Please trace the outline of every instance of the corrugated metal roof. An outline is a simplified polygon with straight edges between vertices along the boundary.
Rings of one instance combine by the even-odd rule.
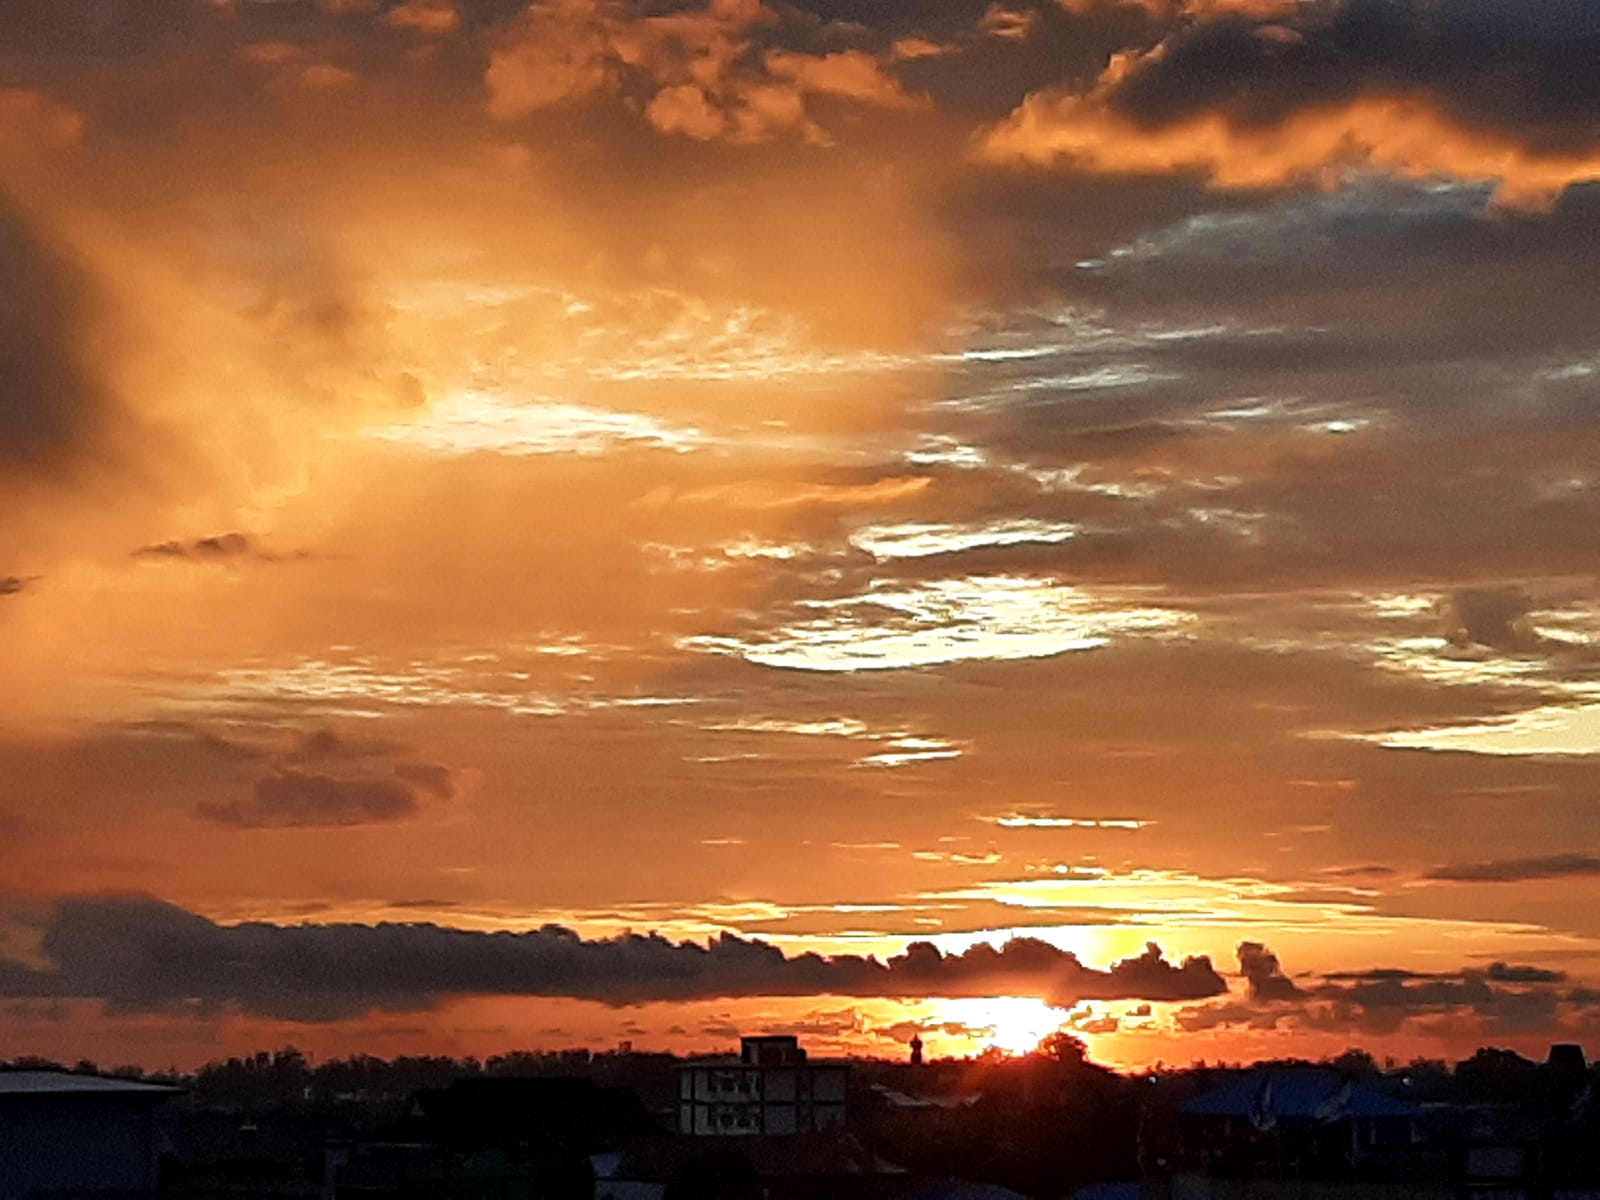
[[[1415,1116],[1417,1110],[1410,1102],[1390,1097],[1370,1082],[1345,1080],[1335,1072],[1322,1068],[1265,1068],[1245,1072],[1223,1083],[1220,1087],[1183,1105],[1189,1115],[1246,1118],[1265,1128],[1279,1119],[1327,1121],[1351,1117],[1362,1118]]]
[[[1268,1076],[1262,1102],[1267,1111],[1277,1117],[1306,1120],[1320,1120],[1337,1119],[1349,1087],[1341,1077],[1330,1071],[1273,1071]]]
[[[113,1094],[152,1096],[174,1094],[182,1090],[171,1086],[126,1079],[76,1074],[60,1071],[34,1070],[0,1071],[0,1095],[61,1095],[84,1094],[106,1095]]]
[[[1225,1081],[1222,1085],[1210,1092],[1189,1101],[1183,1106],[1185,1112],[1192,1115],[1248,1118],[1259,1111],[1261,1106],[1261,1095],[1265,1085],[1265,1078],[1257,1073],[1239,1075]]]

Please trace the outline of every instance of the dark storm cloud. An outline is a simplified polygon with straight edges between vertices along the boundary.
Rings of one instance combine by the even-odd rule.
[[[1563,983],[1567,977],[1565,973],[1531,966],[1509,964],[1502,962],[1494,962],[1485,970],[1485,977],[1492,982],[1521,984],[1536,983]]]
[[[38,970],[0,963],[0,996],[96,997],[119,1009],[154,1010],[185,1003],[234,1006],[263,1015],[307,1021],[330,1020],[374,1009],[405,1010],[427,1007],[444,997],[470,995],[560,996],[624,1005],[654,1001],[750,996],[827,994],[862,997],[974,996],[1022,993],[1065,1005],[1084,999],[1196,1000],[1225,992],[1225,985],[1204,957],[1169,964],[1152,944],[1144,954],[1100,971],[1043,942],[1015,939],[998,950],[983,944],[953,956],[920,942],[888,961],[850,956],[786,955],[770,944],[723,934],[704,946],[637,934],[590,941],[559,925],[521,933],[492,933],[422,924],[280,926],[259,922],[227,927],[152,898],[102,897],[61,899],[43,935],[41,949],[54,968]]]
[[[89,283],[74,263],[7,206],[0,192],[0,398],[0,487],[16,476],[65,474],[94,446],[102,445],[108,421],[116,414],[116,403],[96,373],[94,325],[96,310]]]
[[[286,768],[255,783],[251,799],[200,803],[195,809],[196,816],[223,825],[242,829],[336,827],[387,823],[413,818],[421,812],[423,799],[449,800],[457,791],[452,771],[440,766],[403,764],[395,768],[392,777],[343,778]]]
[[[1114,963],[1105,973],[1081,965],[1075,955],[1055,949],[1047,943],[1030,939],[1013,939],[998,951],[982,943],[957,956],[945,956],[929,943],[913,943],[904,954],[890,960],[889,968],[903,988],[913,989],[896,994],[918,994],[913,985],[925,977],[931,985],[926,994],[941,994],[938,987],[963,986],[973,989],[968,994],[989,994],[994,983],[1007,977],[1046,982],[1043,998],[1056,1005],[1087,999],[1124,999],[1177,1000],[1193,995],[1219,995],[1226,987],[1205,956],[1186,958],[1179,966],[1167,961],[1156,943],[1150,942],[1139,956]]]
[[[1600,857],[1581,853],[1568,853],[1555,855],[1449,864],[1435,867],[1425,873],[1422,878],[1436,881],[1470,883],[1507,883],[1568,878],[1600,876]]]
[[[1394,968],[1375,968],[1351,972],[1328,972],[1321,975],[1322,980],[1334,983],[1391,986],[1397,983],[1407,984],[1420,981],[1461,981],[1467,978],[1480,978],[1492,983],[1521,984],[1552,984],[1565,982],[1568,976],[1562,972],[1524,965],[1515,965],[1497,961],[1480,970],[1469,968],[1459,972],[1425,972]]]
[[[1247,941],[1239,944],[1237,954],[1240,970],[1247,980],[1249,998],[1259,1001],[1271,1001],[1292,999],[1304,994],[1294,981],[1284,974],[1277,956],[1261,943]]]
[[[1600,177],[1600,134],[1592,120],[1598,86],[1592,64],[1600,50],[1600,29],[1583,0],[1550,0],[1513,7],[1494,1],[1437,5],[1429,0],[1313,0],[1302,4],[1264,3],[1184,15],[1154,50],[1130,45],[1090,87],[1067,85],[1038,89],[982,138],[978,157],[996,164],[1051,166],[1078,173],[1190,177],[1236,191],[1313,190],[1357,169],[1422,179],[1454,178],[1496,183],[1498,201],[1509,206],[1547,207],[1566,185]]]
[[[1322,989],[1316,998],[1323,1003],[1307,1010],[1309,1022],[1335,1028],[1351,1024],[1377,1031],[1396,1028],[1407,1019],[1460,1012],[1494,1023],[1504,1030],[1547,1028],[1557,1019],[1564,996],[1550,987],[1516,988],[1497,985],[1482,975],[1464,973],[1461,978],[1413,980],[1387,979],[1357,982],[1342,987]]]
[[[1558,1034],[1563,1022],[1593,1019],[1597,997],[1585,988],[1566,988],[1566,974],[1538,967],[1495,962],[1488,967],[1436,973],[1389,968],[1323,974],[1318,982],[1291,990],[1256,987],[1256,978],[1279,979],[1277,958],[1260,944],[1248,943],[1240,946],[1240,961],[1252,983],[1246,999],[1188,1008],[1175,1015],[1179,1027],[1191,1031],[1225,1027],[1273,1029],[1288,1023],[1336,1032],[1375,1034],[1394,1033],[1411,1022],[1465,1019],[1476,1022],[1480,1032],[1504,1034],[1535,1033]]]
[[[215,560],[244,556],[253,553],[252,540],[246,535],[237,531],[205,537],[190,541],[171,540],[143,547],[135,553],[140,557]]]
[[[1279,13],[1269,22],[1230,16],[1194,24],[1166,40],[1161,56],[1130,75],[1113,93],[1113,104],[1145,125],[1165,125],[1200,112],[1222,113],[1241,126],[1272,125],[1301,110],[1347,102],[1367,94],[1431,93],[1454,117],[1468,124],[1512,131],[1541,149],[1562,150],[1595,144],[1594,114],[1600,103],[1600,23],[1589,0],[1473,0],[1444,4],[1415,0],[1347,0],[1303,5],[1297,17]]]

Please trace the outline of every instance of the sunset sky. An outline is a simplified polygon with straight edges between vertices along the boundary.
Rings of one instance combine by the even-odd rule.
[[[934,1055],[1021,1048],[1063,1024],[1117,1066],[1367,1049],[1403,1059],[1600,1040],[1600,112],[1600,11],[1578,0],[0,0],[0,1059],[27,1053],[163,1066],[291,1043],[323,1056],[615,1045],[701,1052],[764,1029],[799,1033],[814,1053],[900,1055],[918,1030]]]

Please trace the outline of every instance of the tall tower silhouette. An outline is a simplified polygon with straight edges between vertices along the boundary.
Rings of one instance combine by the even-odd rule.
[[[923,1063],[923,1042],[919,1035],[914,1034],[909,1043],[911,1065],[920,1067]]]

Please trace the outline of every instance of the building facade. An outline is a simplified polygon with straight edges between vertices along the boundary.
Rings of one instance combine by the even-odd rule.
[[[845,1064],[810,1063],[794,1036],[743,1037],[740,1056],[691,1062],[679,1068],[679,1133],[692,1136],[766,1136],[811,1133],[845,1124],[848,1068]]]
[[[178,1089],[134,1081],[51,1071],[0,1071],[0,1200],[34,1200],[39,1197],[70,1197],[85,1200],[101,1195],[123,1200],[157,1195],[159,1142],[155,1110]]]

